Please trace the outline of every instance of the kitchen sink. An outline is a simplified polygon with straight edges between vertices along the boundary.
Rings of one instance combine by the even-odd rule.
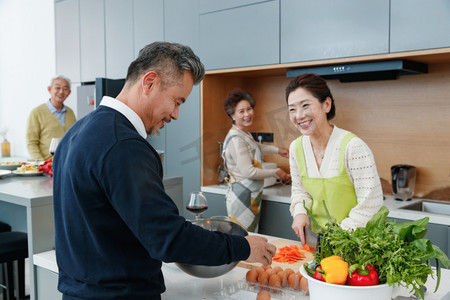
[[[449,215],[450,217],[450,202],[437,201],[427,200],[422,200],[422,201],[411,204],[404,206],[398,208],[403,209],[418,211],[429,212],[429,213]]]

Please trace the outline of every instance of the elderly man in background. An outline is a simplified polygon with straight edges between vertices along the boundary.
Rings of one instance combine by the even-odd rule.
[[[32,110],[28,119],[26,136],[27,148],[32,160],[45,160],[50,158],[49,147],[52,138],[61,138],[76,121],[74,113],[70,108],[64,105],[64,102],[71,93],[71,80],[65,77],[60,75],[53,78],[48,89],[51,96],[49,100],[45,103],[40,105]]]

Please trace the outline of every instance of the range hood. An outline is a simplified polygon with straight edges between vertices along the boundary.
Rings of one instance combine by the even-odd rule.
[[[294,77],[307,73],[312,73],[320,76],[326,79],[338,79],[342,82],[371,81],[374,80],[390,80],[395,79],[400,75],[405,75],[425,73],[429,72],[427,64],[406,60],[392,60],[388,61],[383,61],[359,63],[313,67],[293,69],[287,70],[287,78]]]

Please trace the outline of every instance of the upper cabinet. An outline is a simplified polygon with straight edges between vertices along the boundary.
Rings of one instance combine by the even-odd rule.
[[[80,38],[79,5],[78,0],[66,0],[66,1],[55,2],[55,16],[56,64],[56,73],[64,75],[71,79],[72,82],[80,82]]]
[[[128,67],[130,62],[134,60],[134,49],[133,26],[133,0],[107,0],[105,3],[105,28],[106,62],[106,77],[115,79],[124,78],[126,77]]]
[[[133,20],[134,24],[134,59],[138,56],[139,51],[145,46],[155,41],[164,41],[164,0],[134,0],[134,16]]]
[[[446,0],[430,0],[426,1],[420,0],[391,0],[391,41],[390,48],[391,52],[396,52],[448,47],[450,46],[450,1]]]
[[[96,77],[105,77],[105,29],[104,6],[104,0],[80,0],[80,46],[81,68],[81,82],[94,81]]]
[[[366,1],[356,0],[337,1],[333,0],[300,1],[296,0],[282,0],[281,5],[281,63],[348,57],[385,53],[389,53],[389,0]]]
[[[240,6],[242,6],[268,1],[266,0],[229,0],[225,1],[221,0],[198,0],[199,2],[199,13],[204,13],[216,11],[233,8]]]
[[[248,5],[201,14],[199,15],[200,31],[200,57],[204,64],[206,69],[217,69],[272,64],[279,64],[279,1],[268,1],[264,2]]]

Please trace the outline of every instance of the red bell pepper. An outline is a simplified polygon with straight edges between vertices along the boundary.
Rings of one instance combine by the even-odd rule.
[[[325,278],[323,276],[324,271],[323,271],[321,266],[317,266],[315,270],[315,272],[313,276],[313,278],[318,279],[316,280],[324,281],[325,283]]]
[[[378,285],[379,283],[378,273],[377,273],[375,268],[371,265],[367,265],[365,266],[367,267],[363,268],[358,264],[354,264],[356,265],[352,265],[349,269],[349,275],[347,281],[347,285],[354,286],[367,286]]]

